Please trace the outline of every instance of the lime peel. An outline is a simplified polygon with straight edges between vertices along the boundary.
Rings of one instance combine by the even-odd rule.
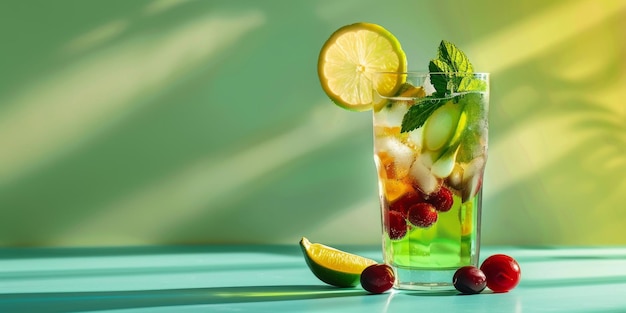
[[[309,268],[316,277],[327,284],[339,287],[354,287],[359,283],[361,272],[370,265],[377,264],[376,261],[360,256],[346,252],[318,243],[311,243],[307,238],[302,237],[300,244],[304,257]]]
[[[373,94],[374,90],[382,95],[389,96],[394,94],[400,87],[403,82],[400,77],[394,75],[382,77],[374,82],[371,75],[375,72],[406,72],[406,56],[400,45],[399,41],[388,31],[379,25],[368,23],[356,23],[342,27],[333,33],[323,46],[320,52],[318,62],[318,75],[323,89],[334,103],[346,109],[356,111],[365,111],[371,109],[384,100],[380,99],[374,99]]]

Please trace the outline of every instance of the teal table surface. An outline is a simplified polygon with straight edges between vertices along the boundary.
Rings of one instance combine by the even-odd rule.
[[[481,252],[481,259],[496,253],[509,254],[518,260],[522,269],[522,279],[517,288],[507,293],[496,294],[486,291],[478,295],[460,295],[455,292],[426,293],[393,291],[378,295],[370,295],[359,287],[344,289],[328,286],[318,280],[309,270],[297,243],[292,246],[211,246],[96,248],[0,248],[0,312],[281,312],[587,312],[626,312],[626,247],[484,247]],[[360,247],[339,246],[339,248],[381,261],[380,247]]]

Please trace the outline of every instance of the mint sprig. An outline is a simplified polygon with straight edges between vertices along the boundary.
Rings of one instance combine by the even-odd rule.
[[[403,118],[401,128],[401,132],[407,132],[415,129],[421,127],[432,113],[446,102],[442,100],[427,100],[430,98],[436,98],[449,97],[458,103],[459,92],[474,91],[486,91],[486,85],[484,81],[476,79],[471,75],[474,70],[472,65],[466,55],[460,49],[450,42],[442,40],[438,48],[437,58],[429,62],[430,81],[436,90],[432,95],[427,97],[419,103],[410,107],[408,111]]]
[[[431,60],[429,64],[429,70],[431,73],[431,82],[439,96],[443,96],[460,91],[459,87],[464,78],[469,76],[463,75],[458,75],[458,73],[466,73],[470,74],[474,71],[471,63],[464,52],[448,41],[442,40],[438,48],[438,55],[437,59]]]
[[[438,53],[438,59],[444,61],[451,67],[454,72],[469,73],[473,73],[473,67],[466,55],[459,49],[453,44],[443,39],[439,46]]]

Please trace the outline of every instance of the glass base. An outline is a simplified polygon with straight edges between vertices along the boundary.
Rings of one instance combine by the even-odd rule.
[[[393,267],[396,277],[394,285],[394,289],[425,291],[438,291],[453,290],[455,289],[452,283],[452,278],[457,269],[444,268],[446,269],[421,269],[397,267]]]

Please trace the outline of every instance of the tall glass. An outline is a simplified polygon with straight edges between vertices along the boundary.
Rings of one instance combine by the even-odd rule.
[[[395,289],[438,290],[452,289],[452,276],[459,267],[470,265],[477,266],[479,257],[481,201],[483,174],[487,157],[489,86],[489,74],[485,73],[375,73],[372,79],[387,79],[405,82],[394,96],[384,96],[374,92],[375,103],[373,116],[374,136],[374,153],[377,170],[383,229],[383,247],[384,261],[393,268],[396,274]],[[442,92],[441,83],[435,88],[430,81],[447,80],[446,91]],[[414,129],[402,129],[403,118],[408,125],[412,120]],[[471,84],[458,83],[466,77]],[[420,118],[426,120],[419,126]]]

